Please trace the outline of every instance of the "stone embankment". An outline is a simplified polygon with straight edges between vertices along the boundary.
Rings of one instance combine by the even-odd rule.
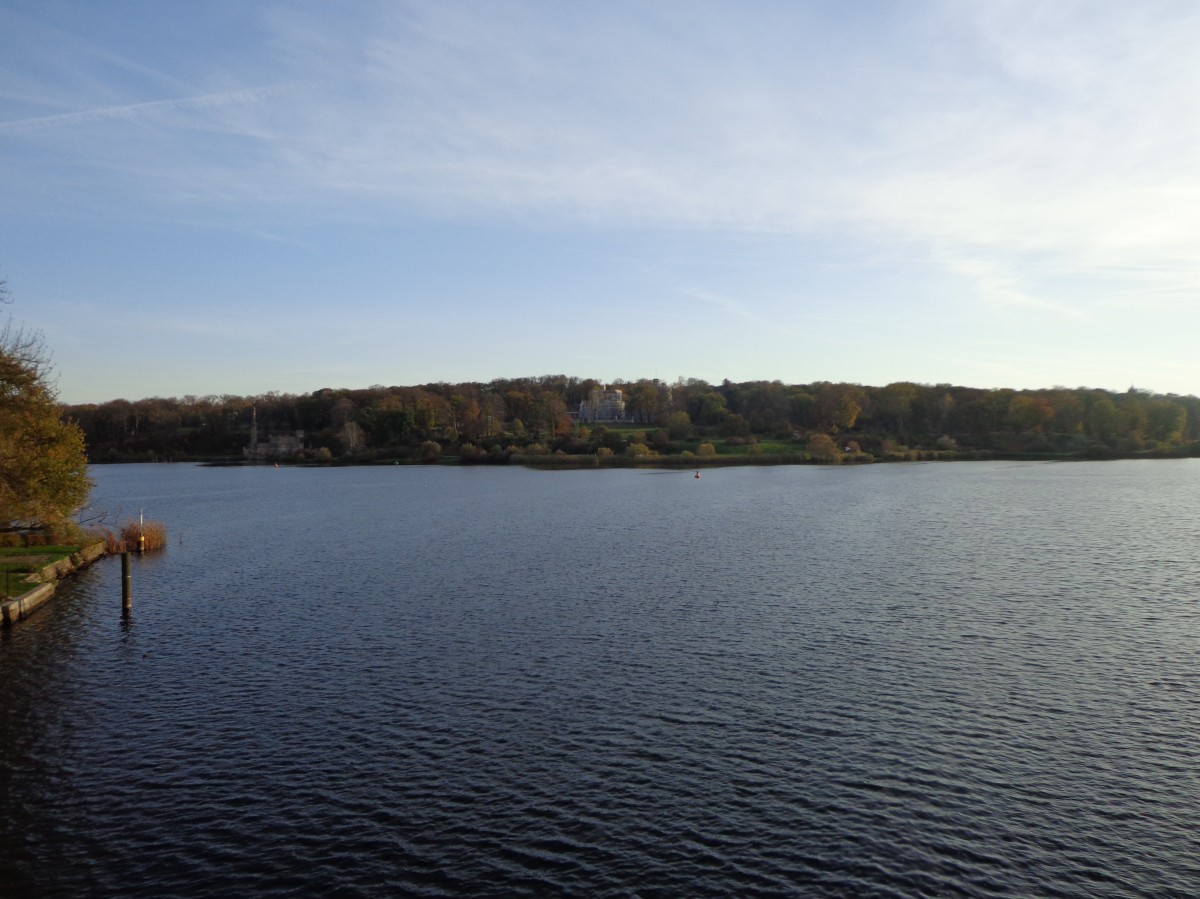
[[[83,548],[67,558],[46,566],[38,571],[27,576],[26,581],[38,585],[22,595],[0,604],[0,623],[6,627],[13,625],[50,599],[54,594],[57,581],[87,567],[106,554],[106,544],[101,541]]]

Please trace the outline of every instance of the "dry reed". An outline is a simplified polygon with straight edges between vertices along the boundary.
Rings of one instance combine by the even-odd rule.
[[[122,526],[119,534],[107,530],[105,537],[109,553],[162,550],[167,544],[167,536],[166,527],[163,523],[154,521],[129,521]]]

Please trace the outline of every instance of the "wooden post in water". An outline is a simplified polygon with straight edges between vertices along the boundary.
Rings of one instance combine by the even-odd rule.
[[[132,603],[132,594],[131,585],[132,581],[131,570],[131,553],[127,551],[122,553],[122,612],[124,617],[131,613]]]

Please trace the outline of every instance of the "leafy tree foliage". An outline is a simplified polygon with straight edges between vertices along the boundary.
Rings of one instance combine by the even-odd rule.
[[[1054,417],[1055,411],[1048,398],[1041,396],[1033,396],[1026,394],[1020,394],[1013,397],[1009,405],[1008,419],[1011,426],[1014,430],[1042,432]]]
[[[725,397],[717,391],[710,390],[703,393],[694,394],[689,397],[686,410],[692,421],[705,425],[717,425],[728,413]]]
[[[85,503],[90,489],[83,435],[79,427],[61,417],[61,408],[47,379],[47,354],[40,337],[12,326],[11,320],[0,331],[0,525],[47,525],[64,519]]]
[[[813,459],[823,462],[836,462],[840,457],[840,452],[831,436],[824,433],[818,433],[811,436],[807,443],[807,449]]]
[[[69,407],[67,414],[83,428],[92,461],[237,457],[248,443],[252,407],[256,410],[260,436],[303,430],[306,460],[423,459],[434,442],[452,457],[466,444],[474,462],[501,463],[537,444],[550,454],[595,455],[601,448],[623,457],[629,445],[640,442],[662,457],[697,451],[699,442],[782,445],[801,455],[814,435],[833,436],[835,448],[857,443],[860,457],[911,458],[913,453],[1115,455],[1141,453],[1200,455],[1200,399],[1133,390],[1119,393],[1093,389],[993,390],[899,382],[880,387],[825,382],[797,385],[762,381],[713,385],[701,380],[615,382],[625,393],[628,422],[585,425],[574,414],[598,381],[556,375],[471,383],[319,390],[305,395],[220,396],[148,399]]]
[[[690,417],[687,412],[681,411],[673,413],[669,418],[668,423],[668,433],[669,439],[676,440],[684,440],[691,436],[692,432],[692,422]]]

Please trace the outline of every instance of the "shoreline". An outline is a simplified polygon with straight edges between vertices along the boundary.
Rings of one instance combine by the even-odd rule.
[[[85,569],[107,554],[107,546],[102,540],[82,548],[67,558],[48,565],[27,577],[27,581],[36,584],[23,594],[0,603],[0,626],[7,628],[24,619],[51,599],[55,593],[58,582]],[[38,581],[29,580],[36,577]]]
[[[1156,461],[1200,458],[1200,452],[1175,452],[1157,451],[1098,453],[1036,453],[948,450],[910,450],[906,452],[878,456],[868,453],[844,453],[835,458],[812,458],[800,453],[726,454],[713,456],[651,455],[616,455],[603,457],[590,454],[513,454],[502,459],[470,458],[447,453],[433,462],[389,455],[370,458],[343,458],[320,462],[287,459],[252,461],[231,458],[185,457],[170,460],[160,459],[150,463],[143,459],[91,461],[93,465],[156,464],[194,464],[206,467],[280,467],[315,468],[377,466],[424,466],[500,467],[513,466],[541,469],[596,469],[619,468],[700,469],[706,468],[797,465],[849,466],[938,462],[1011,461],[1050,462],[1096,462],[1130,460]]]

